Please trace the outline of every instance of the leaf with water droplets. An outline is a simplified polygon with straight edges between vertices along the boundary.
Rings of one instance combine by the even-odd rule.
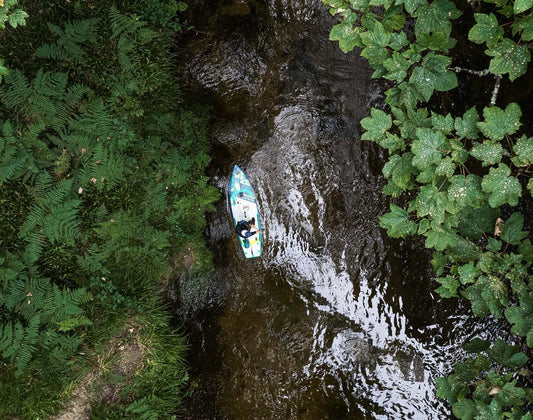
[[[329,39],[332,41],[338,41],[340,49],[345,53],[352,51],[356,46],[361,47],[363,46],[360,35],[363,30],[359,27],[355,27],[350,23],[342,22],[338,24],[333,26],[330,32]]]
[[[446,212],[450,206],[450,202],[446,193],[438,190],[434,185],[426,185],[421,187],[413,206],[413,210],[416,210],[418,217],[423,217],[429,215],[435,223],[440,224],[444,222]]]
[[[431,118],[434,128],[440,131],[444,134],[450,134],[454,127],[454,120],[450,114],[448,113],[446,116],[435,113],[433,113]]]
[[[488,47],[497,43],[503,36],[504,32],[503,28],[499,26],[499,22],[493,12],[488,15],[480,13],[475,13],[474,15],[476,23],[470,30],[468,34],[468,39],[478,44],[486,42]]]
[[[462,118],[458,116],[455,120],[455,130],[457,134],[460,138],[477,139],[479,130],[477,124],[479,120],[479,116],[477,111],[475,107],[472,107],[464,113]]]
[[[533,0],[517,0],[514,2],[513,9],[514,13],[517,14],[522,13],[528,10],[533,7]]]
[[[481,161],[483,167],[496,164],[500,162],[502,158],[503,152],[503,148],[500,142],[484,141],[483,143],[475,145],[472,149],[470,153],[472,156]]]
[[[410,15],[414,15],[413,14],[419,5],[426,4],[426,0],[397,0],[395,4],[403,4],[405,8],[405,9]]]
[[[450,0],[436,0],[428,4],[420,5],[413,15],[417,18],[415,25],[415,33],[417,37],[422,33],[437,32],[444,32],[448,34],[451,32],[451,24],[450,20],[458,18],[462,14]]]
[[[522,113],[520,107],[515,103],[511,103],[503,110],[497,107],[484,107],[483,114],[485,121],[476,123],[478,127],[484,135],[493,140],[500,140],[504,138],[505,134],[513,134],[518,130],[521,125],[520,120]]]
[[[502,75],[508,73],[511,81],[526,73],[527,69],[527,65],[531,59],[531,56],[527,45],[518,45],[508,38],[504,38],[503,40],[494,46],[486,50],[486,54],[493,57],[490,62],[489,69],[493,74],[498,74]]]
[[[427,168],[434,164],[434,165],[438,165],[442,158],[443,150],[448,148],[446,137],[440,132],[436,132],[429,128],[417,128],[416,130],[417,140],[413,140],[411,149],[415,156],[412,161],[413,165],[421,169]]]
[[[386,137],[386,131],[392,127],[392,117],[388,114],[381,110],[372,107],[371,113],[371,117],[367,117],[362,119],[360,123],[362,127],[366,130],[360,139],[365,140],[378,141]]]
[[[512,24],[513,34],[521,33],[521,37],[523,41],[529,41],[533,40],[533,14],[529,14],[523,17],[517,17]]]
[[[506,164],[501,163],[497,168],[490,168],[489,174],[484,176],[482,182],[482,190],[487,193],[489,193],[489,199],[488,199],[490,206],[494,208],[502,206],[504,204],[509,204],[514,207],[518,204],[518,200],[522,195],[522,188],[520,183],[517,178],[510,176],[511,170]]]
[[[513,164],[517,166],[525,166],[533,164],[533,137],[528,137],[524,135],[517,142],[513,147],[513,151],[515,152],[516,156],[512,158]]]
[[[426,101],[430,99],[434,91],[447,91],[457,87],[457,79],[456,74],[446,69],[451,63],[451,58],[433,53],[429,53],[423,60],[422,65],[415,68],[409,81],[414,84],[416,88],[423,96]]]
[[[485,201],[485,193],[483,193],[481,186],[481,179],[478,175],[470,174],[466,176],[458,175],[453,176],[450,180],[450,185],[448,189],[448,199],[455,204],[458,210],[467,206],[478,207]]]
[[[460,281],[463,285],[475,283],[476,279],[481,275],[481,271],[475,266],[473,261],[471,261],[467,264],[463,265],[458,268],[458,273],[460,277]],[[463,344],[463,348],[467,351],[472,352],[472,351],[468,349]]]

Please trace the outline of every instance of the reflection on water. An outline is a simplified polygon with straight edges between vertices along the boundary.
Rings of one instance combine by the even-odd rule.
[[[462,339],[475,333],[480,327],[469,318],[460,314],[452,301],[443,302],[433,299],[429,256],[420,243],[388,239],[378,225],[378,215],[387,211],[387,202],[380,192],[379,168],[383,158],[375,147],[359,142],[358,121],[367,114],[371,103],[380,100],[367,68],[356,54],[344,55],[328,39],[327,32],[331,22],[319,1],[301,0],[289,3],[270,0],[247,19],[222,16],[217,27],[208,29],[217,36],[197,36],[188,47],[191,55],[185,70],[194,85],[199,85],[215,99],[215,116],[212,129],[215,151],[213,171],[222,192],[226,194],[231,168],[237,162],[246,171],[260,199],[262,220],[266,230],[264,254],[260,259],[246,261],[233,234],[228,206],[221,202],[209,225],[209,236],[217,265],[211,287],[227,290],[222,311],[206,319],[193,337],[197,391],[187,404],[190,418],[271,419],[446,418],[450,411],[435,395],[435,378],[446,373]]]

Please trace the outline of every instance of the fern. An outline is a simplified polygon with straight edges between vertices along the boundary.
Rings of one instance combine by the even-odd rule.
[[[59,26],[49,23],[48,25],[49,29],[56,38],[58,38],[56,42],[42,44],[36,51],[36,56],[40,58],[50,59],[61,62],[70,61],[78,63],[86,56],[86,52],[84,48],[86,44],[94,44],[97,32],[99,19],[93,18],[89,19],[72,21],[66,23],[63,30]]]
[[[21,143],[20,139],[15,136],[13,128],[10,122],[8,121],[2,123],[2,133],[0,137],[0,184],[9,180],[18,178],[25,174],[27,171],[35,168],[35,161],[32,155]]]
[[[44,175],[39,177],[33,193],[36,201],[29,212],[20,230],[19,236],[28,242],[26,250],[26,260],[32,263],[38,260],[47,240],[51,243],[63,243],[72,247],[80,234],[80,222],[78,216],[79,199],[75,199],[68,197],[72,192],[72,179],[61,180],[57,184],[50,186],[50,175]]]
[[[31,361],[33,355],[36,350],[36,346],[39,336],[40,317],[36,316],[29,321],[26,327],[20,322],[9,322],[0,326],[0,353],[3,358],[7,359],[11,362],[14,362],[17,369],[16,376],[20,376]]]
[[[113,132],[114,124],[114,120],[102,99],[98,98],[90,101],[81,109],[79,114],[74,117],[70,122],[70,128],[88,133],[94,136],[98,141],[103,140],[110,136]]]
[[[18,70],[15,70],[5,77],[6,90],[5,88],[0,95],[0,98],[2,102],[8,109],[13,110],[25,102],[32,93],[28,80],[22,72]]]

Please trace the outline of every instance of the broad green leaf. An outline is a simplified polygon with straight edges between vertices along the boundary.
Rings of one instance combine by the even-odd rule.
[[[470,174],[466,176],[456,175],[450,178],[450,185],[448,188],[448,199],[456,204],[457,210],[467,206],[478,207],[484,202],[485,196],[481,187],[481,178],[476,175]]]
[[[462,142],[454,138],[449,138],[450,145],[452,150],[451,157],[455,163],[462,164],[466,163],[469,157],[469,153],[464,147]]]
[[[507,367],[514,368],[518,368],[523,366],[528,361],[528,357],[523,353],[518,351],[518,347],[514,345],[510,345],[498,338],[488,352],[489,356],[495,361],[500,364]]]
[[[506,306],[508,303],[508,291],[506,285],[496,276],[488,275],[486,276],[481,276],[476,284],[482,288],[481,293],[482,298],[485,300],[490,311],[495,317],[499,318],[503,317],[502,306]]]
[[[403,150],[405,147],[405,143],[404,139],[395,134],[394,135],[387,132],[385,138],[380,140],[379,141],[379,145],[384,148],[389,150],[389,154],[390,153],[400,150]]]
[[[481,185],[483,191],[489,194],[489,198],[488,199],[490,206],[495,208],[507,204],[514,206],[518,205],[518,200],[522,195],[522,188],[520,183],[517,178],[510,176],[511,170],[506,164],[500,163],[497,168],[490,168],[489,174],[484,176]]]
[[[391,34],[391,40],[389,44],[389,47],[393,49],[395,51],[399,51],[409,44],[406,33],[402,31],[403,32],[395,32]]]
[[[452,402],[456,400],[450,383],[449,382],[448,378],[444,377],[440,377],[436,379],[437,389],[437,390],[436,394],[438,398],[444,399],[449,401]]]
[[[18,26],[24,26],[26,23],[26,18],[30,16],[20,8],[8,13],[7,18],[7,20],[10,25],[14,28]],[[2,22],[1,26],[3,27],[4,25]]]
[[[412,16],[415,11],[419,5],[425,4],[427,2],[424,0],[397,0],[395,4],[403,4],[405,8],[406,11]]]
[[[340,49],[345,53],[352,51],[356,47],[362,47],[363,45],[360,34],[363,31],[361,27],[354,26],[350,23],[342,22],[333,26],[330,32],[329,39],[332,41],[338,41]]]
[[[493,399],[489,405],[485,403],[480,401],[476,401],[476,408],[478,412],[476,416],[476,420],[500,420],[504,418],[503,415],[502,408],[500,404],[497,400]]]
[[[489,15],[478,13],[473,14],[477,23],[469,30],[468,39],[478,44],[486,42],[489,47],[497,43],[503,36],[504,32],[503,28],[499,26],[499,23],[495,15],[491,13]]]
[[[477,124],[479,120],[479,116],[475,107],[473,107],[464,113],[463,118],[457,117],[455,120],[455,130],[457,134],[460,138],[477,139],[479,130]]]
[[[384,76],[386,79],[395,81],[398,83],[402,82],[405,78],[407,74],[407,71],[411,65],[401,54],[395,51],[392,55],[392,57],[384,60],[383,65],[387,72]]]
[[[439,252],[434,252],[432,258],[431,263],[433,268],[435,272],[438,276],[442,275],[443,272],[448,262],[448,260],[445,255]]]
[[[533,194],[533,178],[530,178],[527,185],[527,188],[530,192],[532,196]]]
[[[390,179],[384,187],[383,186],[382,192],[383,194],[388,196],[397,197],[401,196],[404,192],[404,190],[395,184],[394,184]]]
[[[361,137],[362,140],[378,141],[386,137],[386,131],[392,127],[392,120],[391,115],[386,113],[383,111],[378,109],[372,108],[371,113],[371,117],[366,117],[361,120],[361,126],[366,130]]]
[[[479,247],[470,241],[458,235],[457,236],[457,243],[454,245],[448,248],[448,256],[451,261],[465,263],[479,258],[481,254],[481,251]]]
[[[486,50],[486,54],[493,57],[490,62],[489,69],[493,74],[508,74],[511,81],[526,73],[527,65],[531,59],[531,56],[529,51],[527,45],[518,45],[508,38],[504,38],[502,41]]]
[[[454,128],[454,120],[450,114],[448,113],[446,116],[435,113],[432,113],[431,120],[433,124],[434,129],[440,131],[446,135],[451,133]]]
[[[457,289],[459,285],[458,281],[452,276],[447,276],[443,277],[439,277],[435,279],[441,286],[435,290],[441,297],[446,298],[457,297]]]
[[[449,203],[447,194],[438,190],[435,186],[429,185],[421,187],[414,203],[414,208],[416,209],[418,218],[428,215],[438,224],[440,224],[444,222],[446,211],[450,205]]]
[[[489,238],[486,247],[487,250],[494,252],[499,252],[501,249],[502,245],[501,241],[498,240],[494,238]]]
[[[522,115],[520,107],[515,103],[511,103],[503,110],[497,107],[485,107],[483,111],[484,121],[476,123],[483,134],[492,140],[500,140],[504,138],[505,134],[513,134],[521,127],[520,119]]]
[[[513,8],[515,14],[523,13],[533,7],[533,0],[515,0]]]
[[[497,394],[496,399],[500,402],[502,406],[520,406],[523,404],[523,400],[526,396],[525,390],[519,387],[516,387],[516,380],[505,384],[499,393]]]
[[[481,161],[483,167],[496,164],[501,161],[504,150],[500,142],[485,141],[480,144],[476,144],[472,149],[470,153],[472,156]]]
[[[442,159],[435,170],[435,174],[439,176],[443,176],[449,178],[451,178],[455,172],[456,168],[456,164],[454,162],[451,157],[448,156],[443,159]]]
[[[410,220],[407,211],[394,204],[390,204],[390,212],[379,217],[380,221],[380,226],[386,229],[389,236],[395,238],[406,237],[404,236],[415,234],[417,230],[417,226],[416,223]]]
[[[450,37],[448,33],[442,32],[435,32],[433,33],[425,33],[419,34],[417,40],[420,47],[431,50],[436,51],[442,51],[447,52],[450,47]]]
[[[391,33],[386,31],[383,26],[380,22],[376,22],[374,25],[373,31],[367,31],[360,34],[361,39],[366,46],[373,46],[377,47],[384,48],[388,46],[391,40]]]
[[[442,158],[443,151],[448,149],[447,138],[440,132],[436,132],[428,128],[418,128],[416,130],[417,140],[413,140],[411,149],[415,156],[414,156],[412,161],[413,165],[421,169],[427,168],[434,164],[434,165],[438,165]]]
[[[456,235],[448,231],[443,228],[433,228],[424,234],[426,238],[425,244],[426,248],[433,248],[437,251],[442,251],[447,248],[455,246],[457,244],[458,240]]]
[[[447,91],[457,87],[457,79],[456,74],[446,69],[451,63],[451,58],[444,56],[431,53],[423,58],[422,66],[417,66],[414,70],[409,81],[410,83],[414,84],[416,88],[422,95],[427,102],[430,99],[434,91]]]
[[[418,8],[412,15],[417,18],[415,26],[415,33],[417,37],[422,33],[439,32],[444,32],[448,34],[451,32],[451,24],[450,20],[458,18],[462,13],[455,7],[454,3],[448,0],[436,0],[428,4],[421,4]]]
[[[419,101],[423,101],[424,99],[421,93],[417,90],[413,84],[405,81],[399,84],[398,87],[392,88],[386,91],[387,98],[386,99],[387,104],[394,106],[404,106],[410,109],[414,109]]]
[[[471,353],[480,353],[487,350],[490,346],[490,342],[488,340],[484,340],[476,337],[468,342],[464,343],[462,347],[466,352]]]
[[[453,404],[452,411],[455,417],[464,420],[470,420],[474,419],[474,414],[477,413],[474,402],[472,400],[465,398]]]
[[[395,5],[397,6],[387,7],[382,17],[381,23],[383,24],[385,30],[391,32],[402,29],[404,27],[406,20],[405,16],[402,13],[402,7],[399,5]]]
[[[512,25],[513,31],[513,35],[516,33],[521,33],[521,37],[523,41],[529,41],[533,40],[533,14],[528,14],[527,16],[521,17],[516,18]]]
[[[520,300],[520,306],[511,306],[506,309],[505,312],[506,319],[512,324],[511,332],[525,338],[533,326],[533,298],[525,297]]]
[[[525,166],[533,164],[533,137],[528,137],[524,135],[517,142],[513,147],[513,150],[516,155],[512,160],[513,164],[517,166]]]
[[[474,283],[477,279],[481,273],[481,272],[474,264],[472,260],[467,264],[463,265],[458,268],[458,273],[460,277],[460,283],[464,285]],[[466,349],[466,347],[465,350],[470,351]]]
[[[522,231],[524,220],[524,216],[519,212],[515,212],[506,220],[501,230],[501,239],[506,242],[512,245],[516,245],[520,244],[521,240],[528,236],[528,231]]]
[[[471,301],[472,310],[474,314],[479,317],[484,317],[488,315],[489,309],[485,301],[481,296],[481,292],[480,288],[475,285],[472,285],[462,292],[462,295],[466,298]]]
[[[395,154],[390,157],[388,162],[383,166],[383,174],[392,181],[392,182],[403,190],[408,190],[414,188],[413,176],[416,172],[416,170],[411,163],[413,157],[412,153],[407,153],[400,156],[400,155]]]

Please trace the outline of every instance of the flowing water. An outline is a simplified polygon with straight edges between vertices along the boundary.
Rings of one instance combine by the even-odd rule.
[[[212,130],[213,151],[212,177],[225,198],[232,166],[237,163],[246,171],[258,195],[266,234],[262,258],[245,261],[234,234],[227,200],[223,199],[210,219],[207,235],[215,257],[215,272],[203,287],[199,300],[197,287],[181,283],[181,312],[191,334],[194,392],[186,401],[186,416],[196,419],[361,419],[448,418],[450,410],[435,395],[435,378],[447,374],[452,362],[459,356],[459,344],[482,328],[452,301],[442,301],[434,294],[429,255],[420,242],[390,240],[379,226],[377,216],[387,211],[388,201],[380,192],[383,182],[379,172],[385,158],[374,145],[360,142],[358,121],[383,99],[366,63],[357,53],[343,54],[327,35],[334,21],[319,0],[268,0],[264,2],[198,3],[189,16],[200,32],[188,39],[182,55],[182,73],[195,95],[209,97],[214,103]]]

